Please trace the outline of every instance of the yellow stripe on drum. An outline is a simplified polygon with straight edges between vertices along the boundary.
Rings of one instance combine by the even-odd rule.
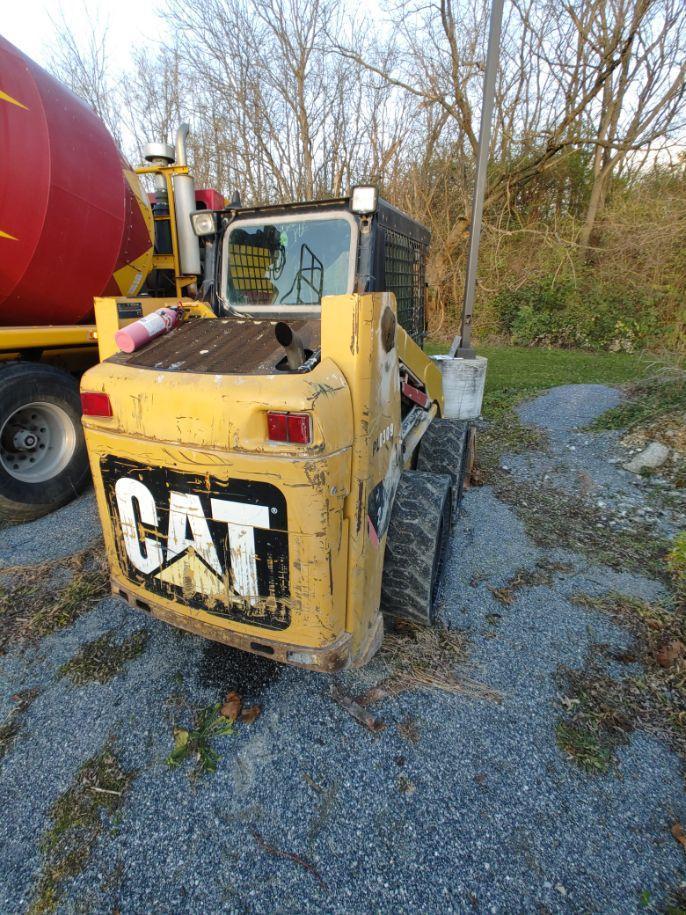
[[[25,110],[29,110],[28,107],[6,93],[0,90],[0,100],[9,102],[9,103],[14,105]]]

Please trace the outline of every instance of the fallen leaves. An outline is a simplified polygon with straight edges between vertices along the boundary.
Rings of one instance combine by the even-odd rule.
[[[501,603],[507,606],[511,606],[516,600],[515,594],[513,588],[505,586],[499,588],[489,584],[486,585],[496,599]]]
[[[258,704],[244,709],[242,697],[236,691],[230,691],[225,697],[223,701],[199,710],[195,714],[193,725],[189,728],[175,727],[173,733],[174,741],[172,750],[167,759],[167,764],[172,767],[179,766],[186,758],[194,758],[196,762],[196,772],[215,772],[220,757],[216,750],[210,745],[210,741],[216,738],[233,734],[236,721],[246,724],[252,724],[261,713],[261,708]]]
[[[235,722],[238,718],[241,712],[242,704],[242,699],[238,693],[234,691],[230,691],[226,696],[220,710],[220,714],[231,722]]]
[[[676,822],[671,828],[671,833],[674,838],[684,849],[686,852],[686,833],[680,823]]]
[[[248,724],[252,724],[261,713],[261,708],[258,704],[250,707],[242,709],[240,717],[241,722]]]
[[[386,723],[369,712],[357,701],[351,697],[345,694],[334,684],[332,684],[331,691],[332,698],[356,720],[368,730],[373,733],[378,733],[386,728]]]
[[[656,654],[656,659],[659,665],[664,668],[670,667],[677,661],[684,657],[686,650],[686,646],[683,641],[677,638],[670,641],[666,644],[662,646]]]
[[[261,713],[261,706],[255,705],[243,708],[243,699],[236,691],[230,691],[226,696],[220,710],[220,714],[232,722],[240,721],[247,724],[252,724]]]

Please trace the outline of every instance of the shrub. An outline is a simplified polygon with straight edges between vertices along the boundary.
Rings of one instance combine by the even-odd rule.
[[[681,532],[675,539],[668,555],[668,565],[675,582],[676,588],[681,595],[686,594],[686,532]]]
[[[505,290],[496,296],[493,304],[503,330],[511,336],[513,342],[522,345],[577,347],[632,352],[646,345],[659,328],[655,302],[635,294],[630,299],[621,289],[611,285],[603,286],[586,279],[577,283],[567,280],[558,282],[546,277],[512,292]]]

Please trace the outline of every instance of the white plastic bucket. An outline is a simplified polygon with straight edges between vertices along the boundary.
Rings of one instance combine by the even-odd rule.
[[[436,355],[432,357],[442,374],[444,399],[444,418],[466,420],[479,418],[481,411],[486,377],[487,359],[479,355],[472,359],[456,358],[445,355]]]

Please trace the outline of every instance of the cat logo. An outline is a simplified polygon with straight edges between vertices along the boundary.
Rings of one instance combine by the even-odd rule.
[[[179,567],[184,553],[191,550],[195,568],[209,573],[200,576],[199,590],[207,594],[220,594],[224,574],[198,494],[170,492],[166,546],[166,556],[161,541],[147,537],[141,542],[138,532],[138,517],[142,526],[158,528],[157,506],[150,490],[140,481],[132,478],[120,478],[115,485],[115,493],[126,553],[133,566],[145,575],[150,575],[167,563],[157,576],[160,580],[181,585]],[[266,506],[248,505],[244,503],[212,498],[210,504],[213,520],[227,524],[229,551],[234,587],[238,595],[251,599],[258,594],[254,528],[269,528],[269,510]]]
[[[134,463],[108,456],[101,463],[120,564],[126,577],[155,593],[218,615],[273,628],[284,628],[290,624],[289,597],[288,541],[285,498],[279,489],[267,483],[241,480],[222,481]]]

